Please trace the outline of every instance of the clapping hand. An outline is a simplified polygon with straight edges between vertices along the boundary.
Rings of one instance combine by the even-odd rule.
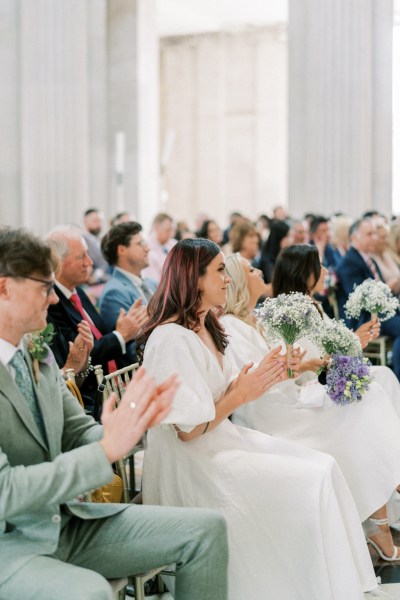
[[[267,354],[262,360],[257,367],[250,371],[254,363],[251,362],[244,365],[237,379],[231,384],[242,396],[244,403],[249,402],[258,398],[275,384],[287,378],[286,357],[279,354],[283,347],[279,346]],[[298,356],[293,358],[294,369],[298,363]]]
[[[126,342],[136,338],[142,328],[148,320],[147,307],[142,305],[142,299],[138,298],[127,312],[122,308],[120,309],[120,313],[116,323],[116,329],[122,336]]]
[[[125,456],[138,442],[146,430],[159,424],[171,410],[173,398],[179,385],[177,374],[173,374],[160,385],[156,385],[154,379],[148,376],[142,366],[127,387],[117,407],[116,406],[117,394],[112,394],[108,400],[104,403],[101,420],[104,428],[104,434],[100,443],[111,463]]]
[[[65,364],[62,371],[71,368],[75,370],[73,371],[77,374],[86,369],[88,364],[89,357],[94,345],[93,335],[89,325],[86,321],[82,321],[77,325],[78,334],[73,342],[69,342],[69,353]]]

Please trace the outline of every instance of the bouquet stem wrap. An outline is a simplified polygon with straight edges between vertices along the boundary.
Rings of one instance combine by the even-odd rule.
[[[293,352],[293,345],[291,344],[286,344],[286,351],[287,369],[287,373],[289,378],[292,378],[293,374],[293,372],[291,368],[291,363]]]

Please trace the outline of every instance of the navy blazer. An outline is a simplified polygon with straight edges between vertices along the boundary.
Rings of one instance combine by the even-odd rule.
[[[345,319],[346,323],[352,327],[355,328],[364,322],[368,321],[371,316],[365,312],[358,322],[346,319],[345,318],[344,307],[349,295],[353,290],[355,285],[359,285],[368,278],[374,279],[374,275],[359,252],[353,247],[350,248],[337,266],[336,271],[339,280],[337,300],[338,300],[340,318]],[[377,263],[373,261],[380,278],[383,282],[383,278]]]
[[[48,322],[53,322],[58,334],[54,338],[50,346],[56,358],[57,363],[61,368],[65,364],[69,350],[68,342],[74,340],[78,333],[77,324],[82,321],[82,317],[67,297],[62,292],[56,285],[55,290],[59,299],[59,304],[50,305],[48,311]],[[94,346],[91,355],[93,365],[101,364],[106,375],[108,372],[108,360],[116,360],[118,367],[127,366],[130,362],[129,358],[124,355],[119,340],[109,327],[105,324],[101,317],[84,291],[78,287],[77,292],[84,308],[98,329],[104,335],[100,340],[94,340]],[[92,412],[97,396],[97,383],[95,375],[91,373],[85,380],[80,389],[86,407]]]

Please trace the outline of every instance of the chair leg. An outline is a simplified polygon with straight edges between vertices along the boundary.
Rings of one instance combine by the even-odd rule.
[[[140,577],[134,577],[135,596],[135,600],[145,600],[144,583],[143,579]]]
[[[165,589],[165,585],[161,575],[159,573],[157,576],[157,593],[160,594],[164,593],[166,588]]]
[[[118,474],[121,478],[123,483],[123,495],[122,499],[124,503],[129,503],[130,501],[129,487],[128,480],[123,459],[116,461],[117,470]]]

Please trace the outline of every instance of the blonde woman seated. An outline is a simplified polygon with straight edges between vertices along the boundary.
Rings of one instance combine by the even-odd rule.
[[[315,372],[325,361],[320,359],[320,351],[307,340],[300,340],[300,344],[307,352],[300,368],[303,372],[299,381],[289,380],[280,383],[255,402],[241,406],[232,416],[235,423],[298,442],[306,446],[328,453],[336,459],[347,481],[356,503],[361,521],[368,520],[367,533],[376,550],[387,560],[395,560],[399,551],[394,545],[388,525],[386,506],[400,482],[400,420],[389,396],[377,382],[373,382],[361,401],[342,407],[335,405],[325,393],[324,387],[317,382]],[[227,351],[228,357],[238,366],[252,359],[256,364],[271,350],[255,327],[253,312],[256,301],[265,285],[258,270],[252,268],[247,261],[236,256],[227,257],[227,269],[232,281],[228,289],[226,314],[221,320],[230,341]],[[277,261],[273,281],[274,294],[292,291],[312,294],[319,291],[324,276],[316,247],[307,245],[297,245],[284,250]],[[286,281],[286,289],[276,289],[277,282]],[[393,381],[389,381],[388,389],[393,390]],[[360,334],[365,338],[365,326]]]
[[[206,239],[182,240],[172,249],[167,257],[159,287],[148,306],[149,318],[138,344],[145,343],[143,363],[150,374],[161,382],[167,373],[177,372],[181,383],[174,400],[172,411],[161,427],[149,434],[144,467],[143,492],[145,503],[177,506],[214,507],[225,516],[228,527],[229,555],[229,600],[252,600],[270,598],[282,600],[362,600],[364,591],[377,587],[355,506],[347,485],[334,460],[325,454],[248,429],[235,426],[228,418],[235,408],[258,397],[286,375],[285,360],[272,353],[250,374],[248,365],[233,370],[226,352],[228,341],[214,310],[225,302],[230,279],[225,270],[224,257],[217,245]]]

